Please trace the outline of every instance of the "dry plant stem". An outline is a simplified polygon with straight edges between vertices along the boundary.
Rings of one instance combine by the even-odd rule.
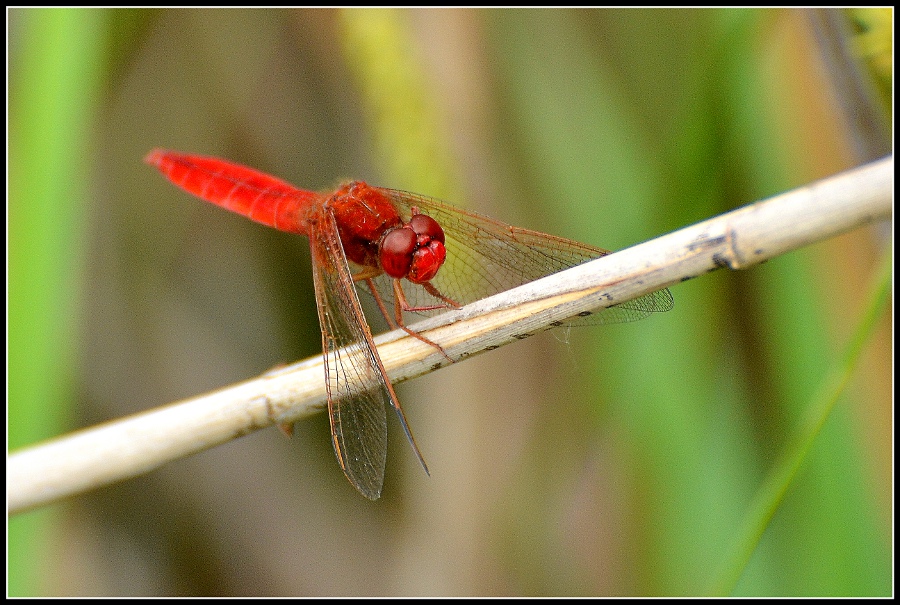
[[[463,359],[555,325],[578,314],[620,303],[723,267],[743,269],[786,252],[878,220],[892,217],[893,163],[891,156],[689,227],[410,326],[412,330],[437,343],[452,359]],[[8,514],[13,514],[149,471],[169,461],[200,451],[269,425],[292,423],[326,408],[323,361],[320,356],[215,392],[86,429],[8,455]],[[449,362],[436,348],[397,329],[374,339],[391,382],[399,382],[435,370]]]

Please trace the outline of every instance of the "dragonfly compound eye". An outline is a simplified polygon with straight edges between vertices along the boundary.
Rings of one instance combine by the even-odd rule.
[[[434,240],[439,241],[442,245],[445,241],[445,236],[443,230],[437,221],[427,215],[421,214],[415,214],[410,220],[408,225],[420,238],[420,244],[422,244],[422,236],[430,240]]]
[[[382,268],[388,276],[395,278],[405,278],[413,261],[413,254],[416,249],[418,236],[413,230],[407,227],[393,229],[385,235],[381,244],[379,257]]]

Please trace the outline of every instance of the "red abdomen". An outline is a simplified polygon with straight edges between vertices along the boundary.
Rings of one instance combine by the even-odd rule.
[[[308,235],[307,212],[312,205],[323,198],[320,194],[300,189],[273,177],[244,166],[209,157],[180,154],[156,149],[145,156],[145,162],[155,166],[172,182],[200,198],[247,217],[258,222],[284,231]]]

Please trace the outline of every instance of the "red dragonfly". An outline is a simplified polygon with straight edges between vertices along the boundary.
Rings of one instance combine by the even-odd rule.
[[[404,431],[423,468],[428,471],[376,349],[354,286],[372,295],[391,328],[397,326],[449,357],[439,345],[405,327],[403,312],[431,313],[451,309],[610,253],[609,251],[550,235],[511,226],[425,196],[372,186],[360,181],[346,183],[335,191],[320,193],[299,189],[270,175],[220,159],[154,149],[144,160],[158,168],[170,181],[198,197],[271,227],[309,237],[315,293],[322,334],[329,416],[334,449],[341,468],[352,485],[370,500],[378,499],[382,490],[387,448],[386,403],[394,407]],[[674,299],[666,288],[566,323],[571,324],[628,322],[672,309]]]

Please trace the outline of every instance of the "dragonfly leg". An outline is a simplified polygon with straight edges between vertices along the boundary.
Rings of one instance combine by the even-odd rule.
[[[384,303],[373,283],[371,277],[366,277],[364,280],[376,303],[380,311],[387,322],[391,330],[396,329],[397,326],[392,317],[388,312]]]
[[[381,270],[375,267],[365,267],[358,272],[352,275],[353,282],[361,281],[365,281],[370,283],[370,280],[380,275],[382,272]]]
[[[429,282],[425,282],[421,284],[429,294],[441,300],[446,304],[434,307],[435,308],[439,308],[443,307],[457,309],[461,308],[460,304],[442,294],[436,287]],[[414,309],[404,309],[407,310],[416,310]]]
[[[455,307],[451,307],[447,304],[422,307],[411,307],[408,303],[404,293],[399,279],[393,279],[393,284],[395,304],[395,319],[398,326],[411,336],[435,348],[448,360],[452,363],[455,362],[440,345],[410,329],[404,323],[402,313],[404,311],[424,311],[445,308],[460,308],[454,303]],[[431,289],[425,288],[431,293],[438,292],[432,285]],[[431,286],[427,283],[422,285]],[[445,299],[441,295],[440,298]]]

